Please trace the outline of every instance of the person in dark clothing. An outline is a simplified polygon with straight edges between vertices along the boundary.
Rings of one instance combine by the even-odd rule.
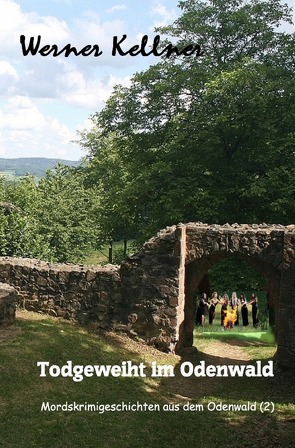
[[[248,326],[249,323],[248,318],[248,311],[246,298],[243,292],[242,294],[241,292],[240,297],[241,311],[243,326]]]
[[[252,306],[252,311],[253,327],[256,328],[257,328],[259,324],[257,315],[258,313],[258,298],[256,294],[254,293],[252,293],[251,297],[251,301],[249,302]]]
[[[196,315],[196,325],[204,327],[205,317],[206,311],[208,307],[208,305],[206,293],[202,293],[201,296],[197,310]]]
[[[210,303],[209,312],[209,324],[213,324],[215,315],[215,309],[217,304],[220,303],[220,299],[219,301],[217,292],[213,292]]]

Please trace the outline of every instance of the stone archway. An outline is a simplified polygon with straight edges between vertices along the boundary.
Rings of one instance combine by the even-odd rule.
[[[177,350],[181,351],[185,347],[191,346],[193,341],[194,317],[194,297],[198,284],[210,267],[225,257],[236,255],[250,262],[266,279],[276,311],[276,327],[278,348],[277,353],[277,361],[280,366],[294,369],[295,361],[295,226],[267,225],[209,225],[201,223],[188,223],[166,228],[145,244],[142,251],[128,258],[121,266],[122,294],[122,306],[126,311],[130,330],[144,339],[162,348],[167,347],[171,341],[175,341]]]
[[[278,225],[209,225],[201,223],[189,223],[165,228],[145,243],[141,251],[129,257],[119,266],[112,265],[92,267],[72,265],[53,264],[37,260],[17,259],[6,257],[0,258],[0,281],[14,286],[18,293],[18,304],[29,309],[67,318],[73,318],[82,323],[95,321],[99,328],[125,331],[131,335],[139,337],[163,350],[175,347],[179,351],[192,345],[194,324],[194,295],[200,280],[212,265],[224,258],[235,255],[245,259],[256,267],[265,278],[276,309],[277,361],[281,367],[295,369],[295,225],[284,226]]]
[[[276,315],[279,316],[280,302],[280,294],[281,272],[279,269],[280,261],[277,256],[277,249],[268,247],[277,244],[281,245],[280,236],[272,234],[271,240],[267,244],[265,239],[262,247],[258,247],[261,243],[260,236],[252,232],[245,235],[241,240],[243,247],[239,246],[236,233],[232,230],[229,232],[223,229],[218,232],[208,232],[205,238],[210,239],[210,244],[206,244],[207,249],[205,253],[196,250],[195,258],[191,260],[193,256],[193,251],[191,251],[186,263],[185,280],[185,302],[184,306],[185,310],[184,329],[182,337],[182,346],[190,346],[192,343],[192,334],[195,324],[194,315],[195,294],[208,270],[226,258],[234,256],[246,261],[258,271],[264,279],[268,290],[270,299],[274,306]],[[276,253],[273,261],[271,253]],[[267,247],[267,255],[263,254]]]
[[[280,281],[281,272],[273,266],[266,262],[262,263],[259,261],[259,257],[249,257],[241,256],[238,252],[234,252],[231,254],[221,254],[221,253],[209,255],[196,259],[187,265],[186,264],[185,283],[185,319],[184,326],[185,330],[183,336],[183,346],[190,346],[192,342],[193,332],[195,325],[196,291],[203,291],[201,287],[204,278],[209,270],[221,261],[232,256],[247,262],[261,275],[267,287],[269,301],[272,305],[274,309],[274,315],[279,316],[279,305]],[[275,325],[274,328],[275,334],[277,339],[277,329]]]

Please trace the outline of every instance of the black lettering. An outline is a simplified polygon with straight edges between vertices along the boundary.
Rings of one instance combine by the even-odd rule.
[[[166,50],[167,54],[166,55],[165,54],[166,58],[168,58],[173,54],[171,53],[176,53],[176,56],[179,56],[181,53],[175,45],[174,47],[171,43],[169,44],[168,44],[166,48],[162,51],[161,56]]]
[[[156,35],[154,39],[153,44],[152,51],[155,56],[159,56],[166,50],[162,50],[164,51],[159,53],[157,50],[158,44],[159,46],[160,39],[160,35]]]
[[[47,45],[46,45],[39,50],[39,54],[42,56],[47,56],[51,53],[54,52],[53,56],[54,56],[58,49],[56,45],[51,45],[53,46]]]
[[[195,50],[195,46],[191,45],[189,45],[185,47],[181,52],[184,56],[189,56],[193,54]]]
[[[94,57],[98,57],[99,56],[104,52],[100,51],[99,50],[99,46],[95,44],[93,47],[90,45],[85,46],[78,54],[81,54],[83,56],[88,56],[94,52]]]
[[[148,37],[149,36],[145,35],[142,37],[141,44],[141,54],[144,56],[148,56],[152,54],[153,54],[153,49],[148,52],[146,52],[146,47],[148,39]]]
[[[65,53],[64,56],[67,57],[72,53],[74,53],[75,56],[78,56],[78,52],[76,48],[69,43],[61,50],[60,51],[53,54],[54,57],[60,56],[63,52]]]
[[[166,46],[162,51],[158,51],[158,47],[160,42],[160,35],[156,35],[153,42],[153,47],[152,51],[155,56],[161,56],[165,54],[166,52],[168,53],[164,56],[168,58],[169,58],[174,51],[178,56],[180,53],[177,47],[173,47],[173,46],[171,43]]]
[[[139,48],[139,45],[135,45],[129,49],[128,52],[130,55],[131,56],[136,56],[141,53],[141,48],[139,51],[140,46]]]
[[[24,56],[26,56],[30,53],[35,56],[38,51],[40,44],[41,40],[41,36],[40,35],[38,36],[36,45],[34,48],[34,37],[31,37],[27,49],[25,46],[25,41],[26,37],[23,35],[20,36],[20,41],[22,48],[22,52]]]
[[[179,50],[175,45],[174,47],[171,43],[166,46],[162,51],[158,51],[157,48],[159,44],[160,40],[160,36],[158,34],[154,39],[153,50],[153,54],[156,56],[164,56],[168,58],[174,53],[178,56],[182,55],[187,56],[189,56],[196,52],[196,57],[204,55],[204,51],[202,51],[200,45],[194,45],[192,44],[188,45],[181,50]]]
[[[121,55],[119,56],[124,56],[128,54],[128,51],[126,52],[123,51],[120,46],[123,41],[126,40],[127,36],[128,35],[124,34],[121,40],[118,43],[118,36],[114,36],[113,39],[113,45],[112,52],[112,56],[115,56],[117,51]]]
[[[196,57],[203,56],[204,54],[204,50],[201,50],[201,46],[197,44],[195,47],[196,55]]]
[[[143,56],[148,56],[152,54],[155,56],[163,56],[167,58],[174,54],[177,56],[190,56],[194,53],[196,53],[196,57],[203,55],[205,53],[201,49],[200,45],[190,44],[180,50],[177,47],[170,43],[163,49],[158,49],[160,42],[160,35],[156,35],[154,38],[151,50],[147,50],[148,35],[144,35],[141,40],[141,45],[134,45],[125,52],[121,47],[122,44],[126,39],[128,35],[124,34],[119,41],[118,36],[113,36],[113,41],[112,56],[116,56],[118,54],[121,56],[131,55],[129,56],[136,56],[140,54]],[[69,43],[60,50],[57,45],[45,45],[40,48],[41,40],[40,34],[35,42],[35,37],[30,37],[29,44],[26,46],[26,39],[25,35],[20,35],[20,41],[23,55],[26,56],[30,54],[34,56],[38,53],[44,57],[52,54],[53,58],[61,55],[62,53],[65,58],[72,54],[76,56],[81,55],[85,57],[93,54],[95,58],[99,56],[104,52],[100,50],[98,45],[87,45],[79,51],[77,48]]]
[[[69,43],[60,50],[57,45],[46,45],[40,48],[41,38],[40,34],[35,45],[34,37],[30,37],[29,44],[26,48],[26,37],[23,35],[20,36],[20,41],[22,48],[22,52],[25,57],[30,53],[34,56],[38,53],[44,57],[50,55],[52,52],[52,56],[55,57],[59,56],[64,53],[64,57],[67,57],[73,53],[76,56],[82,55],[83,56],[88,56],[94,52],[94,57],[100,56],[103,52],[99,50],[99,45],[87,45],[79,51],[73,46]]]
[[[125,51],[124,52],[120,46],[126,39],[128,35],[124,34],[121,40],[119,42],[117,36],[113,36],[113,43],[112,56],[116,56],[117,52],[120,56],[124,56],[128,55],[132,56],[136,56],[140,54],[143,56],[148,56],[152,54],[156,55],[157,56],[159,55],[155,47],[159,44],[160,36],[156,36],[154,40],[153,46],[151,50],[147,52],[146,50],[146,46],[148,41],[148,36],[146,35],[143,36],[141,41],[141,45],[136,45],[132,46],[129,50]]]
[[[204,54],[204,51],[202,51],[200,45],[196,44],[197,45],[189,45],[185,47],[185,48],[180,51],[180,54],[182,54],[185,56],[189,56],[196,52],[196,57],[201,56]]]
[[[78,54],[84,56],[89,56],[93,51],[93,49],[91,45],[86,45],[86,46],[82,48]]]

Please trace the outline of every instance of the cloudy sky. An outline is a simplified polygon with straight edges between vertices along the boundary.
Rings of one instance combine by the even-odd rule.
[[[44,157],[77,160],[85,155],[84,151],[72,141],[77,138],[77,131],[89,126],[89,116],[101,109],[116,83],[127,85],[133,73],[146,68],[150,63],[155,63],[156,58],[138,56],[132,57],[111,56],[111,51],[113,36],[127,34],[127,47],[140,43],[142,35],[148,34],[152,42],[155,33],[153,27],[172,23],[180,13],[177,7],[178,0],[53,0],[49,1],[33,0],[0,0],[0,157],[10,158],[21,157]],[[27,44],[31,36],[41,36],[41,46],[56,44],[61,49],[69,42],[79,50],[88,44],[98,44],[103,53],[100,57],[87,56],[71,57],[33,56],[23,56],[19,35],[25,35]],[[295,6],[295,0],[288,0],[289,6]]]
[[[127,34],[126,49],[140,42],[142,35],[147,34],[153,39],[155,26],[172,23],[179,13],[176,0],[53,0],[49,1],[31,0],[0,0],[0,157],[10,158],[21,157],[45,157],[77,160],[86,154],[78,145],[71,142],[77,138],[76,131],[89,126],[88,118],[95,112],[101,109],[116,83],[127,85],[133,73],[143,69],[156,60],[151,57],[111,56],[113,36]],[[61,50],[68,42],[80,50],[87,44],[98,45],[103,52],[100,57],[87,56],[71,57],[33,56],[23,56],[19,35],[26,35],[26,44],[32,36],[41,36],[41,46],[56,44]]]

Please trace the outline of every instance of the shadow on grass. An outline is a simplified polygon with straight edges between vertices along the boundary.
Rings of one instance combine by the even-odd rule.
[[[252,378],[184,378],[179,371],[180,364],[187,360],[195,364],[205,359],[206,364],[243,363],[239,361],[207,355],[201,352],[181,357],[167,355],[114,334],[93,334],[69,322],[46,318],[38,320],[27,318],[18,320],[18,327],[22,330],[13,338],[0,345],[0,382],[1,446],[8,448],[36,447],[40,448],[53,447],[76,448],[108,447],[125,448],[160,447],[179,448],[186,445],[204,448],[218,448],[224,439],[228,448],[239,446],[245,448],[259,446],[294,448],[294,435],[292,423],[284,423],[293,414],[289,396],[294,393],[287,375],[268,379]],[[40,378],[40,369],[35,365],[39,361],[48,361],[52,364],[63,365],[69,360],[76,364],[88,365],[99,364],[120,365],[123,360],[131,360],[135,365],[141,362],[150,363],[154,360],[159,364],[175,364],[175,376],[167,378],[135,378],[91,377],[75,383],[71,378]],[[162,410],[151,412],[93,412],[81,411],[69,412],[62,410],[55,412],[40,412],[42,401],[53,403],[96,403],[100,404],[137,403],[160,404]],[[273,399],[278,408],[274,414],[217,412],[211,412],[205,408],[209,400],[239,403],[241,401],[263,401]],[[188,402],[204,404],[203,412],[186,412],[181,407]],[[264,438],[265,445],[259,442]]]

